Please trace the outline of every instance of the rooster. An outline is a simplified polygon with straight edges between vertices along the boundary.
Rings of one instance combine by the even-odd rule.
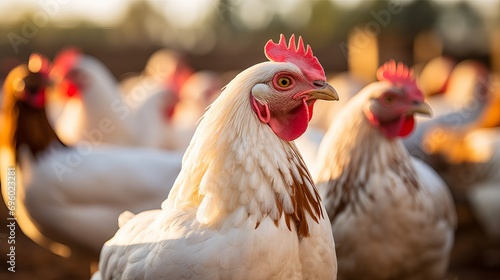
[[[320,146],[318,162],[318,172],[315,177],[320,195],[323,199],[332,224],[333,233],[337,243],[337,249],[339,279],[444,279],[453,242],[456,219],[453,200],[447,186],[433,170],[424,163],[410,156],[400,139],[413,131],[415,113],[430,114],[430,109],[412,77],[412,72],[403,65],[390,61],[378,69],[377,76],[380,81],[368,85],[350,100],[333,121]]]
[[[336,92],[326,81],[323,68],[309,47],[305,48],[301,36],[296,47],[293,34],[287,47],[283,34],[278,44],[270,40],[265,47],[265,54],[271,61],[258,64],[243,71],[229,83],[203,116],[183,159],[182,169],[167,200],[163,202],[161,210],[143,212],[130,218],[101,250],[99,270],[92,279],[336,279],[336,260],[330,224],[309,172],[292,140],[304,133],[311,117],[314,103],[317,99],[338,100]]]
[[[169,190],[181,168],[182,154],[153,149],[116,147],[103,145],[95,146],[90,142],[81,142],[75,146],[64,145],[50,125],[45,112],[45,95],[48,84],[48,67],[31,67],[31,65],[44,65],[39,55],[35,54],[30,57],[29,66],[21,65],[11,71],[4,82],[4,99],[2,111],[2,170],[18,165],[17,173],[16,216],[23,232],[34,241],[60,255],[69,256],[73,251],[86,254],[96,259],[105,241],[112,237],[118,228],[117,218],[124,210],[139,211],[153,209],[167,197]],[[2,188],[2,194],[6,204],[8,196],[7,188]],[[2,182],[6,182],[6,178],[2,177]]]

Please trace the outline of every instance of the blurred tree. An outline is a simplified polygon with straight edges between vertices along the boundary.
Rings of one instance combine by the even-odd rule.
[[[134,46],[144,46],[150,44],[161,45],[164,38],[171,28],[163,16],[146,1],[133,1],[130,5],[128,11],[119,27],[118,32],[115,33],[111,42],[116,46],[122,46],[126,44]]]
[[[420,0],[416,1],[412,1],[407,4],[401,4],[401,12],[394,14],[391,22],[389,30],[407,34],[411,37],[414,37],[418,33],[424,30],[432,29],[440,12],[436,4],[428,0]],[[388,1],[379,1],[383,3]]]

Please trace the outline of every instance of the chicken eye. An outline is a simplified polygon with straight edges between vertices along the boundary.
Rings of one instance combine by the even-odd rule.
[[[286,77],[280,77],[277,81],[277,83],[279,87],[286,88],[290,86],[292,82],[290,78]]]
[[[390,94],[387,94],[382,97],[382,99],[383,103],[387,105],[391,105],[396,99],[394,95]]]

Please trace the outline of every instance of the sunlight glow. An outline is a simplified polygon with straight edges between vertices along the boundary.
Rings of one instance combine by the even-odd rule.
[[[272,3],[276,4],[274,9],[282,21],[289,26],[294,28],[301,27],[305,25],[309,22],[312,12],[312,3],[308,1],[298,0],[279,0]]]
[[[209,17],[217,6],[218,0],[168,0],[158,1],[150,0],[151,4],[159,9],[165,16],[169,22],[176,25],[180,28],[187,28],[199,26]]]
[[[181,29],[201,27],[211,17],[216,17],[218,12],[222,11],[236,12],[232,15],[237,17],[238,21],[248,28],[253,29],[265,28],[270,22],[275,14],[279,16],[283,22],[291,27],[299,27],[308,22],[312,13],[311,2],[303,0],[280,0],[276,1],[254,0],[231,0],[223,2],[219,0],[105,0],[1,0],[0,5],[0,23],[12,24],[19,21],[34,21],[33,18],[21,18],[28,12],[37,15],[40,22],[53,21],[60,25],[71,25],[84,20],[104,27],[117,25],[128,9],[132,1],[147,1],[165,16],[170,23]],[[460,1],[465,1],[486,17],[498,16],[500,1],[496,0],[477,1],[473,0],[431,0],[441,6],[448,7]],[[378,0],[328,0],[334,4],[346,10],[352,10]],[[391,0],[397,2],[407,4],[416,0]]]
[[[271,22],[273,14],[269,8],[269,3],[265,1],[261,0],[254,0],[250,1],[246,1],[242,2],[238,9],[237,14],[242,24],[247,28],[251,30],[256,30],[264,28]]]
[[[36,25],[44,25],[49,21],[53,21],[57,23],[78,22],[83,20],[103,26],[109,26],[117,24],[128,8],[129,0],[108,0],[104,1],[94,0],[90,0],[86,1],[82,0],[8,0],[6,1],[0,1],[0,22],[13,23],[19,20],[27,12],[33,12],[32,18],[28,18],[24,19],[32,22]]]

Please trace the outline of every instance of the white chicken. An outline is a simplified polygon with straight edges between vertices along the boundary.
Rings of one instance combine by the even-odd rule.
[[[306,130],[316,99],[336,100],[339,96],[326,81],[323,69],[309,47],[305,48],[300,36],[297,49],[293,34],[288,47],[282,34],[279,44],[269,41],[265,48],[266,55],[271,61],[258,64],[243,71],[230,82],[202,118],[183,160],[182,169],[167,200],[163,203],[161,210],[143,212],[129,219],[102,249],[98,271],[92,279],[336,279],[336,260],[331,229],[326,213],[306,166],[292,141]]]
[[[144,81],[152,78],[155,83],[166,85],[178,93],[183,85],[193,73],[193,71],[186,61],[185,57],[182,53],[169,49],[164,48],[156,51],[148,58],[145,67],[141,73],[127,73],[125,78],[121,79],[120,86],[121,90],[127,95],[131,94],[137,86],[144,83]]]
[[[2,171],[19,163],[16,195],[17,209],[16,216],[24,233],[38,243],[59,254],[67,256],[74,249],[78,252],[88,253],[96,258],[105,241],[112,237],[118,228],[117,218],[124,210],[139,211],[153,209],[167,197],[170,189],[181,168],[182,154],[145,148],[122,148],[107,146],[95,146],[90,141],[81,142],[72,148],[64,146],[51,127],[45,113],[45,89],[47,85],[47,75],[34,65],[39,65],[40,56],[34,55],[30,58],[30,68],[23,64],[11,71],[4,83],[4,97],[1,126],[4,130],[1,143],[2,153]],[[2,189],[6,205],[8,196],[6,187]],[[6,179],[3,173],[2,182]]]
[[[74,51],[68,51],[62,53],[55,61],[51,74],[57,81],[63,79],[63,83],[59,85],[59,94],[65,94],[68,83],[76,97],[71,98],[64,110],[55,123],[56,131],[63,141],[70,144],[75,144],[79,141],[86,140],[95,143],[107,143],[117,145],[133,146],[138,145],[180,151],[184,151],[187,146],[189,139],[181,143],[176,138],[175,130],[170,123],[178,98],[175,92],[160,83],[152,77],[137,84],[132,92],[125,97],[119,87],[116,80],[107,68],[101,62],[94,58]]]
[[[445,279],[450,252],[453,245],[456,216],[452,197],[444,182],[430,167],[409,155],[400,139],[412,132],[414,124],[413,113],[430,114],[430,108],[423,102],[424,97],[411,77],[411,72],[404,66],[392,61],[379,68],[377,75],[380,82],[371,83],[350,100],[336,117],[324,138],[319,150],[318,173],[315,179],[331,221],[334,236],[337,244],[338,279],[426,279]]]
[[[173,128],[175,132],[175,136],[176,146],[182,148],[187,148],[196,128],[197,123],[204,113],[207,107],[213,102],[220,92],[223,85],[219,75],[216,73],[209,71],[201,71],[193,74],[185,81],[179,93],[179,100],[176,105],[170,119],[170,124]]]
[[[179,95],[179,101],[175,109],[172,119],[176,127],[190,129],[194,130],[198,121],[204,113],[207,107],[213,102],[220,92],[223,85],[218,73],[207,71],[200,71],[191,75],[185,82],[181,88]]]
[[[92,57],[84,55],[73,49],[61,52],[56,58],[51,71],[51,78],[58,83],[56,89],[59,95],[71,95],[61,112],[53,122],[56,132],[65,143],[73,145],[83,140],[91,141],[95,143],[110,143],[120,145],[137,145],[138,141],[133,131],[132,122],[127,120],[132,119],[130,109],[124,105],[121,94],[112,74],[101,62]]]

